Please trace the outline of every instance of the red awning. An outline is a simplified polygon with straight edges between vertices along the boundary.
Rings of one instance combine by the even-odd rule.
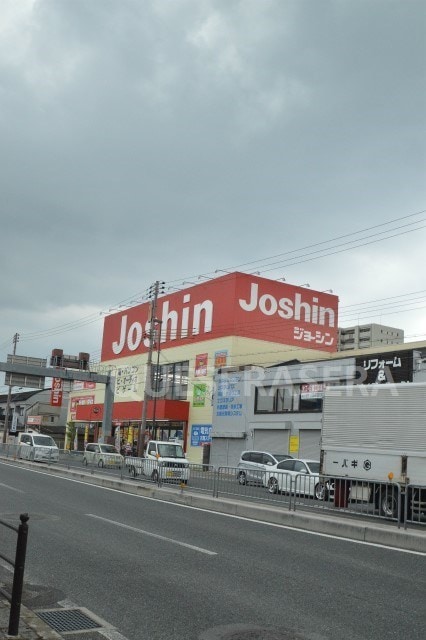
[[[155,416],[156,420],[184,421],[187,422],[189,415],[189,402],[180,400],[168,400],[162,399],[155,402]],[[113,407],[112,418],[113,421],[141,421],[143,406],[143,402],[122,402],[114,403]],[[76,410],[76,421],[89,422],[101,422],[103,419],[103,404],[94,404],[90,405],[77,405]],[[151,421],[153,417],[154,401],[149,399],[147,409],[147,419]]]

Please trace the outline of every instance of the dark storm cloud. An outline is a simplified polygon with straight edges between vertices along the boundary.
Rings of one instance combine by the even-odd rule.
[[[21,309],[39,310],[37,327],[50,326],[65,305],[73,306],[65,315],[78,317],[78,307],[104,308],[140,292],[158,277],[169,280],[229,267],[405,215],[424,208],[425,4],[417,1],[283,1],[279,0],[142,2],[134,0],[25,0],[2,4],[0,15],[0,110],[3,267],[0,278],[3,300],[15,322],[4,327],[5,339],[17,328],[33,329]],[[337,258],[306,266],[322,282],[338,278]],[[364,278],[354,273],[341,285],[358,291]],[[305,282],[305,265],[288,271],[291,279]],[[412,255],[416,238],[397,244]]]

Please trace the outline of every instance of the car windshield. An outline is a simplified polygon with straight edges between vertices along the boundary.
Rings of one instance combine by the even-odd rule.
[[[158,444],[158,452],[161,457],[178,458],[184,458],[184,453],[182,448],[180,445],[170,444],[164,443],[166,444]]]
[[[117,454],[118,453],[116,448],[112,445],[100,445],[100,449],[101,453],[113,454]]]
[[[52,446],[56,447],[56,443],[54,441],[50,436],[35,436],[33,437],[34,443],[35,445]]]
[[[277,454],[273,453],[274,456],[279,462],[287,459],[291,458],[291,456],[287,454]]]
[[[307,462],[306,464],[312,473],[319,473],[320,469],[320,463],[318,462]]]

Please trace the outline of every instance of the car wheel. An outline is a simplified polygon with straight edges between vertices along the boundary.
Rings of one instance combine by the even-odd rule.
[[[272,494],[277,494],[278,492],[278,482],[276,478],[273,477],[269,479],[268,482],[267,489],[268,487],[268,492]]]
[[[320,482],[315,485],[314,493],[314,497],[315,499],[320,501],[324,501],[326,493],[326,489],[324,484]]]
[[[246,485],[247,483],[246,473],[242,471],[238,473],[238,481],[240,485]]]
[[[99,468],[103,468],[104,467],[104,463],[102,459],[98,461],[98,466]]]
[[[154,470],[151,475],[151,479],[155,482],[158,482],[159,477],[158,472],[157,470]]]

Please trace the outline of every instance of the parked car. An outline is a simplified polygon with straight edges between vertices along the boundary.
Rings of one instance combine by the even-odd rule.
[[[96,465],[99,467],[110,467],[121,468],[124,464],[124,457],[119,453],[114,445],[98,443],[90,443],[86,445],[82,463],[87,466],[88,464],[92,465]]]
[[[38,462],[58,462],[59,458],[59,449],[56,443],[51,436],[34,432],[21,432],[18,437],[18,442],[19,446],[18,453],[18,457],[20,458]]]
[[[242,452],[238,466],[237,477],[239,484],[244,485],[250,482],[266,486],[265,481],[265,472],[274,470],[281,461],[293,458],[288,454],[274,453],[250,450]]]
[[[273,471],[267,473],[266,483],[269,493],[290,493],[301,495],[310,496],[318,500],[327,500],[333,493],[334,487],[330,480],[326,480],[321,478],[319,473],[320,469],[320,461],[305,459],[289,459],[279,463]]]

